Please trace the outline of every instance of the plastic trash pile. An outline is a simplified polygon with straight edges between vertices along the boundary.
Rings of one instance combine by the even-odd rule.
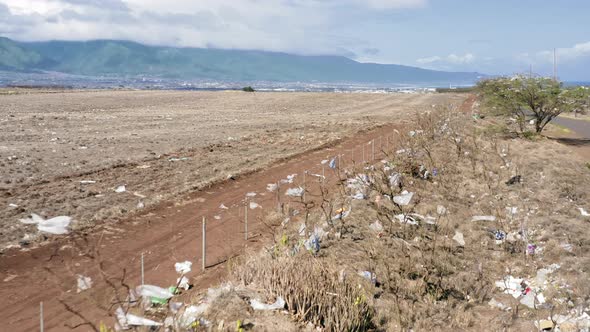
[[[24,224],[36,224],[39,231],[46,233],[57,235],[62,235],[69,233],[68,228],[73,218],[66,216],[60,216],[48,219],[47,220],[40,216],[36,214],[32,213],[30,217],[24,219],[20,219],[20,222]]]
[[[507,276],[502,280],[495,282],[496,287],[500,288],[505,293],[510,295],[519,300],[521,304],[533,309],[545,303],[545,298],[542,292],[548,286],[548,275],[557,270],[560,266],[557,264],[553,264],[545,268],[538,270],[535,278],[528,280],[524,278],[516,278],[512,276]]]

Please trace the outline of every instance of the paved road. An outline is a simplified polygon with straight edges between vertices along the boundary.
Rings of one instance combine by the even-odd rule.
[[[572,130],[581,137],[586,139],[590,139],[590,121],[584,120],[579,120],[568,118],[563,117],[559,117],[553,120],[554,123],[568,128]]]

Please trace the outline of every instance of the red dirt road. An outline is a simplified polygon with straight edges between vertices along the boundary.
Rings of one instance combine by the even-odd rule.
[[[181,202],[172,202],[161,204],[122,223],[104,225],[83,236],[79,235],[53,241],[48,245],[28,251],[11,251],[0,258],[0,290],[3,300],[0,306],[0,319],[3,331],[37,331],[39,324],[39,303],[44,302],[44,324],[47,331],[71,330],[70,326],[76,326],[84,321],[66,310],[63,302],[94,323],[104,321],[112,325],[113,319],[107,316],[115,310],[105,311],[97,306],[107,307],[113,296],[111,289],[100,277],[98,266],[102,261],[104,271],[114,279],[124,277],[125,282],[132,288],[140,284],[140,254],[145,253],[145,283],[163,286],[173,285],[177,277],[173,263],[188,260],[193,262],[193,270],[188,276],[198,289],[206,287],[223,276],[224,265],[210,267],[234,255],[243,252],[243,247],[260,245],[262,236],[267,233],[267,227],[257,219],[277,208],[277,195],[266,190],[267,184],[277,182],[291,174],[297,174],[293,183],[282,185],[280,196],[282,201],[290,200],[283,194],[286,189],[302,185],[304,169],[314,173],[322,173],[321,161],[342,153],[342,165],[347,167],[353,158],[358,162],[362,161],[363,150],[368,161],[372,153],[371,145],[366,144],[375,138],[376,153],[394,140],[394,126],[380,128],[343,140],[337,145],[302,154],[264,170],[214,185],[208,190],[193,193]],[[210,268],[204,273],[200,272],[201,260],[201,217],[207,217],[207,264]],[[249,200],[258,204],[263,208],[248,209],[248,226],[249,242],[244,241],[244,204],[246,196],[250,191],[257,194]],[[90,290],[76,294],[76,274],[93,277],[94,285]],[[98,242],[100,250],[100,258],[91,259],[75,248],[94,248]],[[317,178],[307,175],[306,182],[309,190],[314,180],[317,185]],[[326,164],[325,173],[328,178],[336,179]],[[91,330],[90,326],[84,325],[74,329],[81,331]],[[228,209],[219,208],[224,204]],[[350,151],[355,148],[353,157]]]

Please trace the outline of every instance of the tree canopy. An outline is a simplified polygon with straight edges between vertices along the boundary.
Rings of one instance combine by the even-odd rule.
[[[478,83],[478,90],[483,97],[484,103],[503,114],[515,116],[522,132],[526,124],[526,117],[530,116],[534,119],[535,131],[539,133],[556,117],[564,112],[578,112],[588,108],[590,101],[590,89],[584,87],[566,88],[559,82],[550,78],[517,76],[509,78],[505,77],[485,80]]]

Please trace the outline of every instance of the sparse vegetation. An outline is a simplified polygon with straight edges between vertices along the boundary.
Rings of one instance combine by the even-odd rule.
[[[243,88],[242,91],[247,92],[255,92],[254,88],[251,87],[251,86],[247,86]]]
[[[485,104],[499,115],[504,115],[516,118],[520,132],[525,132],[527,117],[532,117],[535,133],[541,133],[548,123],[563,112],[578,112],[588,107],[589,103],[590,90],[584,87],[570,88],[564,88],[561,83],[549,78],[536,77],[532,78],[519,76],[510,78],[499,78],[480,81],[477,88]]]

